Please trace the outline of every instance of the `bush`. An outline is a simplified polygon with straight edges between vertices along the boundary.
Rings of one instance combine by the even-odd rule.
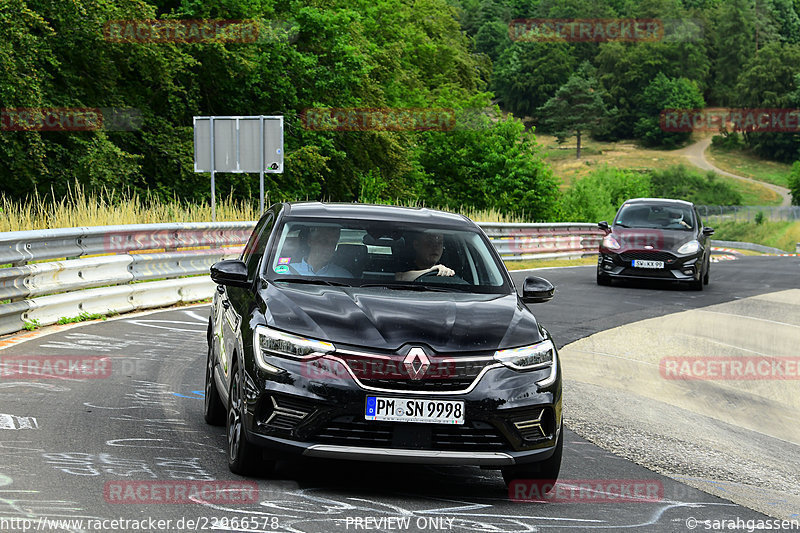
[[[612,219],[620,205],[627,199],[638,197],[646,197],[651,195],[651,189],[649,177],[646,173],[611,167],[605,165],[592,172],[586,177],[575,183],[566,191],[561,200],[562,220],[578,222],[593,222]]]
[[[798,161],[793,164],[792,170],[788,179],[788,183],[790,191],[792,198],[792,205],[800,205],[800,161]]]
[[[738,132],[723,132],[723,135],[716,135],[712,137],[712,147],[727,150],[740,149],[744,147],[743,140]]]
[[[652,194],[657,197],[680,199],[692,202],[699,205],[742,205],[742,196],[726,182],[719,181],[715,173],[710,171],[704,175],[689,169],[682,165],[677,165],[666,169],[653,171],[651,176]]]

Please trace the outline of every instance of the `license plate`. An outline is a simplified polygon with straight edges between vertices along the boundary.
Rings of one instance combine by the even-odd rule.
[[[366,400],[365,413],[365,420],[401,422],[455,424],[464,424],[464,401],[393,398],[368,396]]]
[[[637,260],[632,260],[632,266],[638,268],[659,269],[664,268],[664,261]]]

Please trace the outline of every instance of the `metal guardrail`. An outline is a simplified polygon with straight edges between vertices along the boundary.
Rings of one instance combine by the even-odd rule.
[[[595,224],[587,223],[533,223],[523,224],[501,223],[479,223],[501,256],[505,260],[517,260],[579,257],[598,254],[598,247],[605,233]]]
[[[47,325],[85,313],[94,314],[119,313],[205,299],[213,293],[213,284],[207,275],[210,265],[219,260],[238,256],[255,223],[251,222],[226,222],[222,223],[190,223],[87,227],[0,233],[0,265],[11,265],[0,269],[0,301],[7,301],[0,305],[0,335],[25,329],[26,322]]]
[[[206,299],[213,294],[214,285],[207,274],[210,266],[219,260],[238,256],[255,223],[251,222],[224,222],[91,227],[0,233],[0,265],[11,265],[0,269],[0,301],[6,300],[0,307],[0,335],[22,330],[30,321],[42,326],[57,323],[62,317],[76,317],[83,313],[96,314],[120,313]],[[526,224],[480,223],[504,260],[563,257],[579,257],[596,254],[603,232],[593,224],[568,223],[554,224]]]
[[[710,223],[715,223],[721,221],[748,222],[753,222],[757,220],[757,217],[763,220],[776,221],[795,221],[800,220],[800,206],[697,206],[698,212],[703,219]]]
[[[737,241],[726,241],[712,240],[711,242],[712,246],[749,250],[769,254],[786,254],[786,251],[780,249],[757,244]]]

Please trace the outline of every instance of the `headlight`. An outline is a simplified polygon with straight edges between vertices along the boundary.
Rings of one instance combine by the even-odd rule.
[[[552,363],[554,356],[554,346],[549,339],[537,344],[524,347],[496,351],[494,355],[494,359],[508,367],[518,371],[530,370],[543,367]]]
[[[548,377],[536,383],[541,386],[548,386],[554,382],[557,374],[556,369],[557,359],[555,353],[555,348],[551,340],[546,340],[537,344],[524,347],[496,351],[494,355],[494,359],[509,368],[519,371],[526,371],[550,367],[551,371]]]
[[[608,249],[614,249],[612,250],[620,249],[620,245],[616,239],[612,235],[608,235],[604,237],[602,242],[602,246]]]
[[[266,361],[266,356],[274,356],[295,359],[311,359],[320,357],[335,350],[334,345],[330,343],[298,336],[275,330],[265,326],[256,326],[254,333],[254,351],[258,365],[267,370],[275,368]]]
[[[682,245],[678,250],[678,254],[692,254],[697,252],[700,248],[700,243],[696,240],[692,240]]]

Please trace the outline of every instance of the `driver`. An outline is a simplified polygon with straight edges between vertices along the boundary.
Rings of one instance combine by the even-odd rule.
[[[441,259],[443,251],[443,234],[432,232],[416,233],[412,240],[412,246],[414,250],[414,258],[412,262],[412,270],[396,273],[395,279],[399,281],[412,281],[429,272],[436,272],[436,276],[445,276],[450,277],[455,275],[455,271],[437,262]]]
[[[672,210],[668,212],[668,217],[669,217],[667,226],[673,224],[682,226],[686,228],[691,228],[691,226],[683,220],[684,216],[682,211],[678,210]]]

